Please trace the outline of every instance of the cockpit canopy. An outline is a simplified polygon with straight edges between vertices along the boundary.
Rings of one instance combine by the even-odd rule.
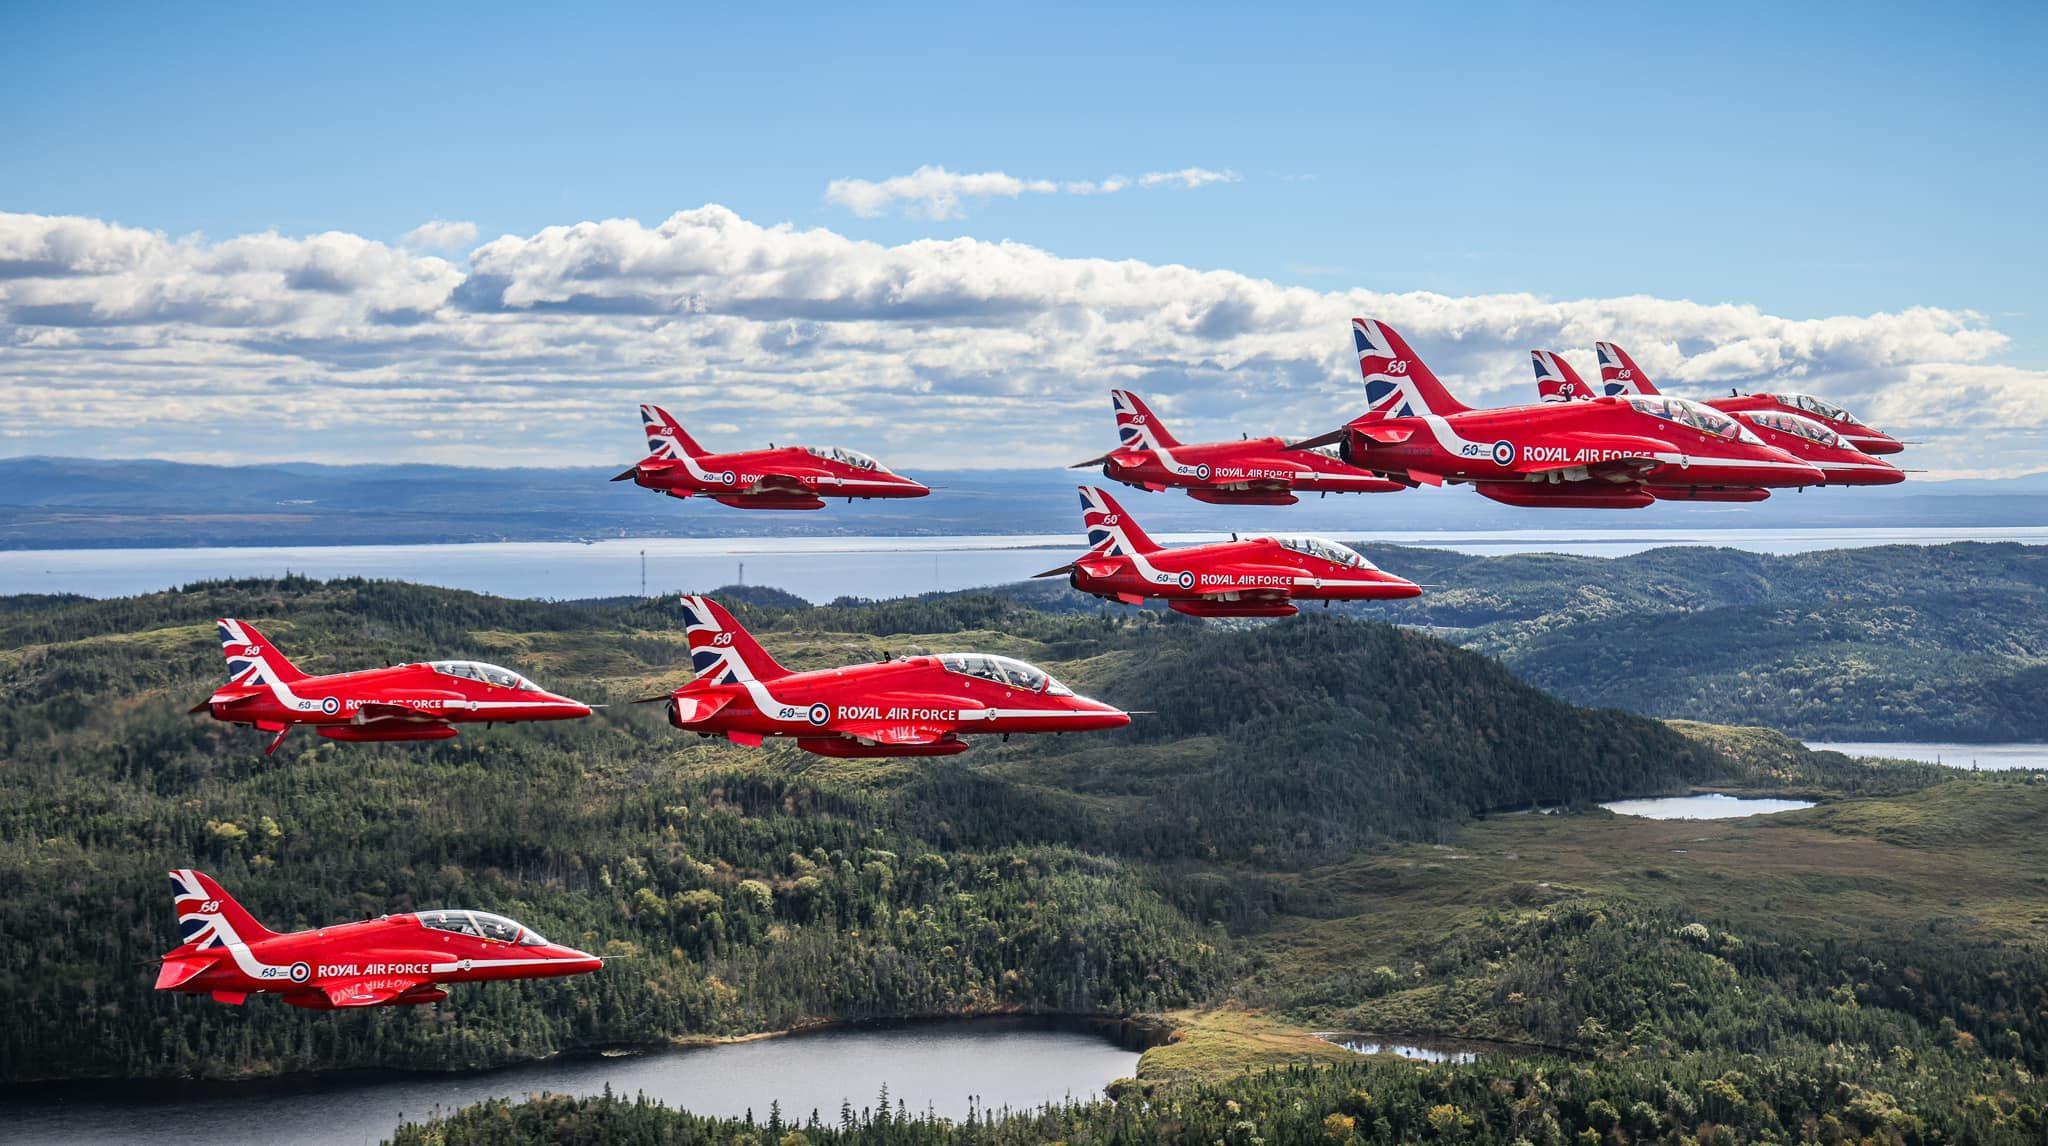
[[[540,691],[535,685],[518,674],[497,666],[477,661],[441,661],[429,663],[431,669],[445,675],[465,678],[516,691],[529,692]]]
[[[1043,671],[1027,663],[1003,656],[955,653],[939,655],[938,660],[947,671],[988,680],[1014,688],[1035,693],[1043,692],[1061,696],[1072,696],[1071,690]]]
[[[1776,395],[1779,401],[1792,405],[1802,410],[1828,420],[1851,425],[1860,425],[1860,421],[1847,411],[1838,406],[1813,396],[1804,394]]]
[[[1269,539],[1275,541],[1286,549],[1352,568],[1375,568],[1369,561],[1349,547],[1324,538],[1309,536],[1275,536]]]
[[[878,461],[862,453],[840,447],[804,447],[806,451],[816,457],[846,465],[861,470],[889,473]]]
[[[480,911],[445,909],[417,913],[418,920],[425,928],[525,946],[544,946],[549,942],[536,932],[502,916]]]
[[[1768,410],[1749,413],[1746,417],[1755,424],[1783,433],[1796,435],[1825,446],[1840,448],[1847,448],[1841,436],[1824,425],[1811,419],[1783,411]]]
[[[1638,411],[1659,418],[1687,425],[1706,433],[1731,440],[1762,444],[1761,440],[1734,418],[1712,407],[1684,398],[1666,395],[1626,397],[1625,401]]]

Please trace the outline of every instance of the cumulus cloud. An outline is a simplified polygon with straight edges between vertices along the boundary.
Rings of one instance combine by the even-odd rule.
[[[0,377],[9,447],[23,452],[327,460],[427,460],[487,464],[611,463],[638,450],[634,403],[658,400],[732,448],[772,440],[840,441],[908,466],[1051,465],[1098,453],[1108,431],[1105,388],[1125,384],[1147,394],[1184,437],[1315,432],[1339,424],[1361,404],[1346,320],[1367,313],[1399,327],[1451,387],[1475,405],[1530,400],[1527,349],[1546,346],[1585,362],[1596,338],[1620,341],[1659,382],[1682,392],[1724,387],[1809,389],[1857,408],[1875,424],[1930,443],[1914,463],[1949,472],[1986,469],[1971,436],[1986,417],[2018,436],[2048,428],[2048,375],[1992,362],[2008,341],[1976,314],[1936,309],[1796,319],[1737,304],[1709,305],[1643,296],[1559,301],[1521,293],[1476,296],[1312,290],[1216,269],[1053,255],[1028,245],[963,238],[881,245],[822,230],[759,224],[716,205],[680,212],[653,226],[622,218],[551,227],[478,245],[465,271],[439,257],[346,234],[183,239],[89,219],[0,214]]]
[[[435,219],[414,228],[401,238],[401,245],[407,249],[419,251],[459,251],[474,243],[479,235],[476,223],[465,221],[451,221]]]
[[[1191,167],[1169,172],[1147,172],[1134,179],[1119,175],[1097,180],[1021,179],[1002,172],[957,173],[941,166],[925,165],[909,174],[878,181],[853,178],[832,180],[824,197],[862,217],[881,217],[899,206],[909,216],[933,219],[961,218],[965,201],[992,198],[1017,198],[1026,194],[1055,194],[1096,195],[1116,193],[1130,187],[1178,186],[1191,189],[1214,183],[1238,182],[1238,173]]]

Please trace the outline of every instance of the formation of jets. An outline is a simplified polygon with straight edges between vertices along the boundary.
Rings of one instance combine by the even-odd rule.
[[[1078,466],[1140,491],[1176,490],[1215,505],[1293,505],[1302,493],[1388,493],[1422,486],[1465,485],[1500,503],[1532,507],[1633,508],[1661,500],[1760,502],[1777,489],[1897,483],[1905,474],[1876,455],[1897,454],[1905,444],[1812,395],[1758,393],[1699,401],[1660,392],[1617,344],[1596,343],[1600,383],[1589,387],[1560,353],[1534,350],[1538,403],[1481,410],[1461,404],[1392,327],[1361,317],[1351,325],[1367,408],[1338,429],[1292,444],[1277,436],[1192,444],[1181,443],[1135,392],[1112,389],[1118,448]],[[919,654],[799,672],[781,666],[718,601],[688,595],[679,601],[694,673],[687,683],[657,697],[674,728],[752,748],[782,737],[808,753],[837,758],[946,756],[966,750],[969,736],[1083,732],[1127,726],[1130,713],[1075,693],[1043,670],[1011,657],[968,651]],[[452,909],[406,913],[287,934],[268,931],[203,872],[171,872],[182,943],[164,956],[156,987],[240,1005],[251,993],[276,993],[292,1006],[327,1009],[438,1002],[451,982],[574,975],[599,969],[604,961],[490,912]],[[546,691],[514,670],[455,658],[313,677],[297,669],[253,624],[232,618],[217,622],[229,680],[190,711],[272,734],[267,755],[299,724],[337,742],[449,740],[461,724],[584,718],[592,706]],[[1350,547],[1311,536],[1254,536],[1174,548],[1158,545],[1105,489],[1079,487],[1088,550],[1040,577],[1065,576],[1075,590],[1132,606],[1154,601],[1195,618],[1293,616],[1302,601],[1403,599],[1422,587],[1378,568]],[[705,450],[660,406],[640,406],[649,455],[612,480],[741,509],[821,510],[829,499],[923,497],[931,489],[852,449],[793,446],[719,454]]]

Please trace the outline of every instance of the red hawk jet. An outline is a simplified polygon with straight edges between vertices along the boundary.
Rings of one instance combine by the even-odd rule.
[[[824,508],[826,498],[864,499],[922,497],[930,493],[928,486],[892,472],[871,457],[848,449],[793,446],[720,454],[705,451],[668,412],[656,405],[640,406],[650,456],[610,480],[626,481],[679,498],[705,497],[735,508],[769,510],[815,510]]]
[[[447,983],[565,976],[597,971],[603,959],[550,941],[514,921],[482,911],[443,910],[408,913],[282,934],[265,928],[206,874],[185,868],[170,873],[182,944],[164,956],[155,989],[210,996],[216,1001],[240,1006],[251,993],[277,994],[293,1006],[316,1010],[433,1003],[448,998]]]
[[[253,624],[224,618],[217,623],[230,677],[209,699],[188,710],[192,713],[210,712],[214,719],[274,733],[265,754],[273,754],[294,725],[311,725],[322,737],[343,741],[443,740],[457,736],[456,724],[582,718],[592,711],[586,704],[547,692],[513,671],[475,661],[447,660],[320,676],[301,673]]]
[[[1479,410],[1459,403],[1391,326],[1359,317],[1352,324],[1369,409],[1340,429],[1297,445],[1303,449],[1338,442],[1340,456],[1350,464],[1428,484],[1471,484],[1480,494],[1509,505],[1581,508],[1636,508],[1656,500],[1755,501],[1768,497],[1770,488],[1822,485],[1826,477],[1819,469],[1761,441],[1754,432],[1720,411],[1681,398],[1613,398]]]
[[[1075,590],[1137,606],[1148,598],[1165,600],[1171,610],[1198,617],[1275,617],[1295,615],[1297,600],[1371,600],[1409,598],[1422,593],[1418,585],[1382,571],[1349,547],[1315,537],[1256,537],[1171,549],[1159,547],[1106,491],[1081,486],[1080,497],[1090,550],[1072,563],[1037,575],[1044,578],[1065,574]]]
[[[794,672],[779,665],[723,607],[702,595],[681,598],[695,679],[663,698],[671,725],[706,736],[721,735],[737,745],[760,746],[766,737],[794,737],[802,750],[830,757],[948,756],[968,748],[961,735],[1085,731],[1122,727],[1130,722],[1126,712],[1075,693],[1036,667],[1007,657],[968,653],[912,656],[838,668]]]
[[[1826,425],[1810,417],[1775,408],[1731,410],[1732,415],[1757,434],[1761,440],[1821,469],[1830,485],[1882,485],[1903,482],[1905,473],[1879,458],[1858,449]],[[1532,351],[1540,398],[1546,402],[1591,400],[1597,396],[1562,356],[1546,350]],[[1603,362],[1621,352],[1610,344],[1601,344]],[[1640,380],[1641,375],[1630,365],[1624,372]],[[1657,397],[1653,388],[1644,390],[1646,396]]]
[[[1848,444],[1866,454],[1881,455],[1902,452],[1905,444],[1889,435],[1865,425],[1844,409],[1811,395],[1790,393],[1737,395],[1707,400],[1707,404],[1723,411],[1741,413],[1774,410],[1816,421],[1840,435]],[[1602,378],[1600,394],[1616,396],[1655,395],[1659,392],[1623,349],[1612,343],[1595,343]]]
[[[1184,489],[1193,499],[1214,504],[1295,505],[1297,492],[1391,492],[1408,486],[1347,465],[1333,454],[1312,450],[1290,450],[1281,438],[1267,438],[1185,445],[1178,441],[1135,393],[1123,390],[1111,390],[1120,445],[1116,451],[1071,467],[1077,469],[1099,466],[1107,479],[1155,493],[1170,487]]]

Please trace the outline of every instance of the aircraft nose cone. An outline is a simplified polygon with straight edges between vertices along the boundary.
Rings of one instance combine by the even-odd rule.
[[[600,957],[572,948],[563,947],[558,949],[560,953],[558,958],[576,965],[578,971],[595,971],[603,967],[603,961]]]
[[[1392,577],[1389,580],[1389,598],[1394,599],[1401,599],[1417,597],[1423,593],[1421,586],[1404,578]]]
[[[1122,727],[1131,723],[1130,715],[1119,708],[1087,697],[1076,697],[1082,711],[1090,714],[1088,721],[1090,727],[1104,729]]]

